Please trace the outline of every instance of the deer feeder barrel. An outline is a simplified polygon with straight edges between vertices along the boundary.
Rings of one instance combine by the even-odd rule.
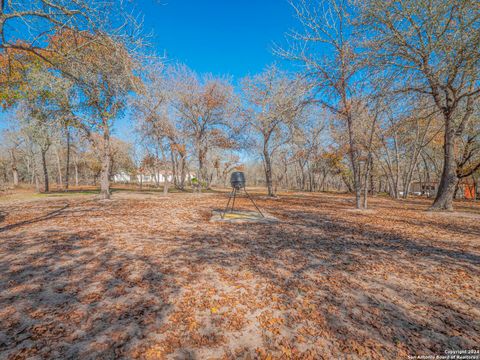
[[[245,176],[243,172],[233,172],[231,175],[230,182],[232,187],[238,190],[239,189],[244,188],[246,184],[246,181]]]

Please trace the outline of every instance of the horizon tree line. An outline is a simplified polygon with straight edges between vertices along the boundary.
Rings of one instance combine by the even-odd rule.
[[[275,196],[279,188],[308,191],[346,191],[354,193],[356,208],[368,208],[368,194],[384,192],[395,198],[408,197],[413,184],[421,183],[421,192],[436,193],[431,210],[451,210],[459,188],[466,187],[476,198],[480,167],[480,30],[480,11],[476,1],[432,0],[409,1],[291,0],[299,27],[289,35],[284,47],[276,47],[276,54],[302,66],[298,73],[283,71],[275,65],[268,66],[259,74],[248,76],[234,83],[230,77],[199,74],[181,64],[168,65],[146,51],[139,27],[128,11],[111,13],[116,2],[48,1],[39,0],[31,2],[2,2],[0,9],[1,102],[14,115],[11,128],[3,134],[0,178],[16,186],[23,180],[49,191],[49,175],[55,173],[59,187],[68,188],[72,171],[78,176],[78,163],[89,155],[89,176],[99,182],[102,198],[109,199],[111,179],[120,164],[133,173],[148,169],[172,175],[173,184],[164,183],[164,192],[172,185],[184,191],[188,173],[195,172],[193,184],[198,191],[226,183],[229,171],[242,168],[253,175],[254,184],[265,185],[268,196]],[[128,114],[137,135],[135,145],[112,139],[116,121]],[[43,30],[22,40],[4,24],[23,21],[33,29]],[[430,189],[436,181],[439,189]]]

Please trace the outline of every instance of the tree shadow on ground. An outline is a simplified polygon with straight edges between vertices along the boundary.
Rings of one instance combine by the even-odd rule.
[[[336,211],[351,207],[347,202],[294,198],[260,202],[260,206],[283,220],[277,224],[209,224],[209,209],[216,207],[202,197],[192,206],[191,198],[185,198],[175,206],[184,206],[186,210],[171,209],[163,202],[141,200],[142,208],[125,201],[95,206],[87,202],[64,213],[71,221],[76,216],[108,219],[109,223],[124,221],[126,227],[99,233],[98,229],[71,229],[64,231],[53,228],[35,232],[30,229],[2,233],[0,245],[0,322],[6,326],[0,332],[0,350],[9,356],[29,357],[35,355],[52,358],[141,358],[170,355],[180,358],[202,358],[204,349],[217,349],[217,354],[232,358],[257,355],[257,346],[278,358],[403,358],[407,355],[443,354],[446,349],[470,349],[480,342],[480,327],[478,323],[480,259],[475,247],[466,248],[455,242],[423,240],[372,224],[362,225],[336,217]],[[131,229],[137,220],[157,213],[160,206],[169,209],[139,228]],[[240,351],[228,353],[233,345]],[[246,339],[247,332],[252,331],[252,338]],[[216,206],[225,197],[218,197]],[[161,229],[160,221],[168,225]]]
[[[170,269],[154,259],[134,253],[120,250],[94,232],[88,231],[65,234],[61,232],[45,231],[41,235],[25,238],[25,233],[16,234],[2,243],[3,250],[0,260],[0,271],[3,275],[0,281],[0,302],[2,306],[0,321],[3,325],[0,331],[0,351],[6,356],[26,358],[36,355],[46,358],[76,359],[81,358],[116,358],[146,351],[141,342],[162,326],[165,314],[169,309],[170,300],[180,289]]]
[[[294,215],[287,214],[283,222],[277,225],[251,224],[224,225],[221,230],[210,231],[206,229],[188,239],[179,239],[178,247],[167,256],[202,266],[219,267],[233,274],[246,269],[254,274],[257,282],[269,284],[273,287],[269,296],[282,299],[285,337],[291,346],[295,345],[299,328],[307,326],[313,335],[307,337],[317,350],[321,347],[324,356],[340,356],[345,353],[352,353],[360,357],[385,357],[430,354],[443,354],[446,349],[460,349],[473,348],[480,340],[480,327],[472,310],[480,306],[475,289],[480,273],[480,256],[444,242],[435,244],[392,232],[387,233],[368,226],[359,231],[356,225],[326,217],[311,211],[296,211]],[[272,351],[280,347],[281,336],[266,332],[264,341]],[[299,306],[307,298],[313,308]],[[467,291],[458,291],[463,279]]]
[[[0,229],[0,233],[5,231],[14,229],[22,226],[36,223],[48,220],[53,218],[59,215],[66,209],[69,207],[69,204],[65,204],[65,205],[58,209],[52,211],[44,215],[34,218],[27,220],[22,221],[2,227]],[[0,215],[0,221],[2,221],[1,217]]]

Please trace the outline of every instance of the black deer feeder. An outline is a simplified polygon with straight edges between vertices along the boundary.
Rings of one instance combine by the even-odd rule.
[[[248,193],[245,188],[246,182],[245,176],[243,172],[233,172],[230,178],[230,182],[232,187],[232,191],[230,192],[228,201],[225,209],[221,216],[222,220],[228,211],[232,213],[233,212],[236,198],[239,194],[242,189],[248,198],[252,203],[260,215],[264,217],[263,213],[260,210],[256,204],[253,199]],[[233,202],[229,211],[229,207],[231,201]]]

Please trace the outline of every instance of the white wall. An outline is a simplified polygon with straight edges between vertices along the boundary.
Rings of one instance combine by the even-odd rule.
[[[150,174],[140,174],[135,176],[138,183],[142,182],[143,183],[156,183],[155,179],[158,178],[159,183],[165,183],[165,176],[162,174],[156,174],[158,175],[153,174],[149,175]],[[122,172],[113,176],[113,181],[117,183],[123,183],[130,182],[134,181],[135,177],[133,177],[126,173]],[[167,177],[168,182],[173,183],[173,175],[169,174]],[[195,176],[192,174],[186,174],[186,179],[189,180]]]

